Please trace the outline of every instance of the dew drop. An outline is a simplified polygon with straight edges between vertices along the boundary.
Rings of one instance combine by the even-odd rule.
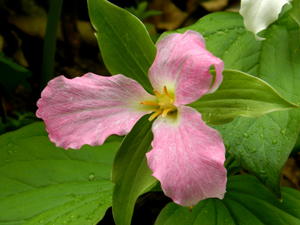
[[[243,136],[247,138],[248,136],[249,138],[249,134],[248,133],[244,133]]]
[[[69,195],[73,198],[76,198],[77,196],[77,195],[73,193]]]
[[[267,174],[265,170],[261,170],[260,172],[259,170],[259,174],[263,180],[264,179],[267,177]]]
[[[273,141],[272,139],[272,144],[277,144],[278,142],[275,138]]]
[[[217,34],[222,35],[226,34],[226,33],[222,31],[218,31]]]
[[[95,178],[95,174],[94,173],[90,173],[88,179],[90,180],[88,181],[93,181]]]
[[[286,129],[283,129],[279,132],[283,135],[285,135],[286,131]]]
[[[88,222],[91,222],[92,220],[93,219],[89,216],[85,218]]]

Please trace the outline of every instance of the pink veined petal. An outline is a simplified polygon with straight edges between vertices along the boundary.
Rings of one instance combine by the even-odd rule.
[[[152,144],[153,149],[147,153],[148,164],[153,172],[153,176],[157,178],[161,183],[162,188],[166,195],[173,199],[175,203],[185,206],[192,206],[196,204],[201,200],[208,198],[218,198],[222,199],[226,190],[226,169],[224,168],[225,154],[225,149],[222,139],[217,131],[209,127],[202,121],[201,116],[198,112],[191,108],[186,106],[181,106],[179,109],[179,117],[177,122],[171,121],[171,119],[159,117],[154,123],[152,129],[154,136]]]
[[[215,91],[222,81],[222,73],[224,65],[222,60],[216,57],[206,50],[203,37],[197,32],[189,30],[183,34],[176,33],[169,35],[157,43],[157,54],[154,62],[149,71],[149,78],[154,89],[162,92],[163,87],[166,86],[169,90],[173,90],[176,97],[175,102],[176,105],[187,104],[196,100],[205,94]],[[215,79],[209,72],[210,66],[214,66],[216,70],[216,74]]]
[[[38,108],[36,115],[44,120],[49,137],[58,147],[79,149],[83,144],[96,145],[101,145],[107,137],[113,134],[124,135],[128,133],[137,121],[145,114],[150,112],[140,104],[141,101],[154,99],[137,82],[122,75],[117,75],[110,77],[106,77],[88,73],[83,76],[72,79],[68,79],[63,76],[57,77],[49,82],[47,86],[43,91],[37,104]]]

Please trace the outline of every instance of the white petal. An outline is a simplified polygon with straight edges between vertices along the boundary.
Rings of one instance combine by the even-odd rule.
[[[241,0],[241,4],[240,13],[243,16],[244,20],[245,27],[249,30],[253,32],[256,36],[257,39],[263,39],[256,35],[259,32],[265,29],[272,23],[277,20],[283,6],[291,0]]]

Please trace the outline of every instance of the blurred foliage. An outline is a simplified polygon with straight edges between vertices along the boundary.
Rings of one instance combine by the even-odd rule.
[[[142,21],[143,21],[148,18],[152,16],[159,15],[163,12],[156,10],[151,10],[147,9],[149,4],[147,4],[149,3],[145,1],[143,2],[138,3],[137,7],[132,6],[127,8],[126,9],[131,13],[137,17]]]
[[[18,111],[8,112],[10,111],[5,99],[5,97],[9,99],[14,99],[11,97],[18,88],[30,90],[31,88],[28,79],[32,74],[29,70],[16,63],[11,59],[7,57],[6,58],[2,52],[0,52],[0,75],[1,73],[0,80],[1,107],[0,114],[0,134],[12,130],[16,129],[31,123],[37,120],[33,112],[24,112]]]
[[[34,113],[30,112],[16,112],[14,117],[10,116],[5,118],[5,121],[1,116],[0,119],[0,134],[2,134],[12,130],[15,130],[24,126],[32,123],[36,121],[37,121],[37,119]]]
[[[19,65],[9,58],[4,56],[4,54],[0,52],[0,73],[2,74],[0,77],[0,84],[1,90],[10,93],[17,88],[20,84],[26,87],[26,88],[30,88],[30,86],[27,80],[31,75],[31,72],[27,69]]]

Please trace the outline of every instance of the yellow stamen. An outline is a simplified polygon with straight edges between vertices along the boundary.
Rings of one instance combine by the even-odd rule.
[[[169,97],[172,98],[169,93],[166,86],[165,85],[163,89],[164,93],[165,94]]]
[[[140,104],[152,106],[159,106],[159,104],[157,102],[153,101],[142,101],[144,102],[140,102]]]
[[[151,121],[153,120],[160,115],[162,111],[160,110],[162,109],[159,109],[154,112],[156,113],[154,113],[150,116],[148,120]]]
[[[163,95],[159,92],[155,90],[153,90],[154,93],[156,97],[159,97]]]
[[[152,101],[146,101],[140,102],[141,104],[149,106],[154,106],[153,111],[152,109],[153,113],[149,118],[149,121],[151,121],[158,117],[159,116],[165,117],[171,112],[177,111],[176,110],[176,106],[174,106],[174,100],[175,102],[174,96],[171,92],[170,94],[166,86],[164,86],[162,92],[161,92],[154,90],[153,91],[156,97],[156,100]]]

